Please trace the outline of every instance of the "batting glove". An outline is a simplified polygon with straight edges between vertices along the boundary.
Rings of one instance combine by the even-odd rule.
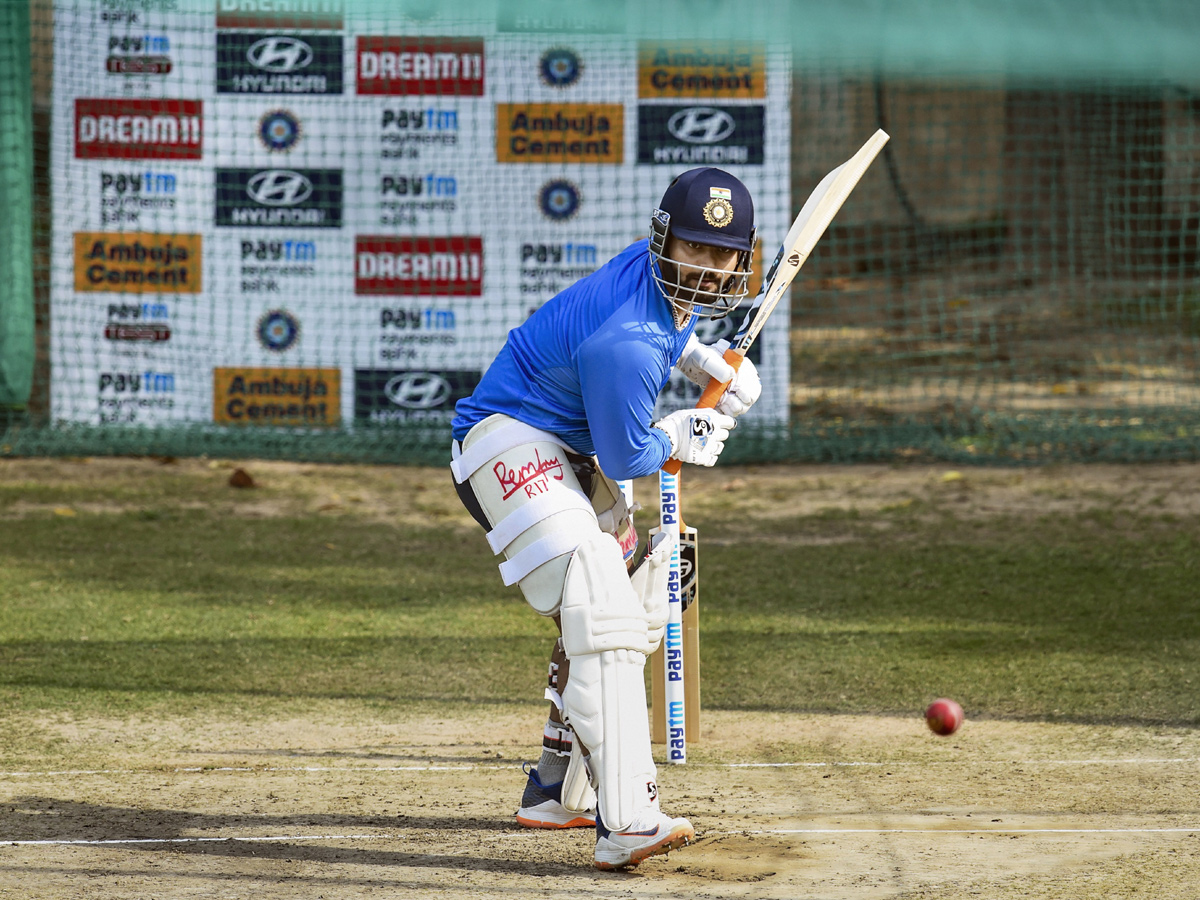
[[[731,382],[715,408],[720,412],[736,418],[743,414],[753,406],[761,396],[762,386],[756,367],[747,357],[736,370],[722,357],[731,344],[724,339],[711,346],[702,344],[694,334],[689,337],[677,366],[688,379],[703,387],[707,386],[710,377],[722,383]]]
[[[742,361],[734,376],[731,383],[715,406],[718,411],[735,418],[739,417],[751,408],[760,398],[762,391],[762,384],[755,365],[747,356]],[[728,341],[722,340],[713,345],[713,350],[723,355],[730,345]]]
[[[688,338],[677,366],[685,377],[702,387],[706,386],[711,377],[722,383],[729,381],[735,374],[734,368],[723,359],[724,348],[720,349],[701,343],[694,333]],[[730,345],[723,341],[725,348]]]
[[[653,423],[654,427],[666,433],[671,443],[670,457],[686,463],[710,467],[714,465],[723,449],[730,430],[736,426],[736,419],[712,409],[688,409],[674,412]]]

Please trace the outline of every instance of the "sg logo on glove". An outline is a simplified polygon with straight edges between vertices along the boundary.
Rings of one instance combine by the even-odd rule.
[[[712,424],[708,419],[696,417],[691,419],[691,437],[693,442],[698,448],[702,448],[706,445],[713,430]]]

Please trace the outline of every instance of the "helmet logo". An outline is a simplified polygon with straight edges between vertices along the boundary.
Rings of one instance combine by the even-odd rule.
[[[703,217],[709,225],[718,228],[725,228],[733,219],[733,210],[729,200],[722,198],[714,197],[707,202],[703,209]]]

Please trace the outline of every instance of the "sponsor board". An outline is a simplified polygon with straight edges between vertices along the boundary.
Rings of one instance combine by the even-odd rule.
[[[382,175],[379,184],[379,225],[404,225],[415,226],[418,222],[418,213],[454,213],[458,207],[459,185],[456,176],[443,172],[422,172],[404,173],[397,172]]]
[[[764,134],[765,108],[760,105],[707,105],[639,104],[638,112],[637,162],[682,165],[762,165],[764,161]]]
[[[433,346],[447,347],[457,343],[458,319],[454,310],[424,306],[404,306],[394,305],[380,309],[379,314],[379,359],[388,364],[404,359],[414,359],[417,355],[417,349]]]
[[[202,159],[202,116],[203,104],[202,100],[163,99],[77,98],[74,114],[75,159]]]
[[[128,25],[137,25],[141,23],[143,14],[151,12],[161,13],[178,11],[181,0],[101,0],[99,20],[104,23],[120,23]]]
[[[341,35],[308,35],[255,32],[222,32],[217,34],[216,89],[218,93],[251,94],[341,94],[343,90],[343,40]]]
[[[496,160],[502,163],[622,163],[624,156],[624,106],[620,104],[591,104],[504,103],[496,105]]]
[[[597,246],[591,243],[571,242],[524,242],[519,246],[520,279],[519,285],[520,294],[535,299],[547,299],[568,287],[580,278],[590,274],[599,267]]]
[[[106,59],[105,68],[109,74],[130,75],[166,75],[172,71],[172,62],[170,56],[170,38],[163,34],[124,35],[110,34],[108,41],[108,55]]]
[[[141,342],[156,343],[168,341],[172,335],[169,323],[170,315],[168,304],[160,300],[142,303],[109,303],[106,312],[107,322],[104,329],[104,336],[107,340],[122,342]]]
[[[160,211],[172,211],[176,208],[177,178],[174,173],[153,169],[116,168],[112,167],[99,172],[101,225],[136,225],[143,214],[153,215]]]
[[[393,370],[355,369],[354,418],[356,422],[383,425],[449,423],[453,417],[455,403],[473,393],[483,374],[479,371],[441,370]]]
[[[390,105],[384,108],[381,114],[381,159],[418,159],[426,149],[436,151],[457,146],[459,133],[459,114],[457,109],[441,106],[413,105]]]
[[[170,293],[199,293],[201,289],[202,255],[202,236],[198,234],[165,234],[142,232],[113,233],[99,232],[75,232],[74,237],[74,289],[82,292]]]
[[[219,424],[253,426],[323,427],[336,425],[340,423],[341,370],[336,368],[221,367],[213,369],[213,421]]]
[[[215,172],[215,224],[219,227],[277,227],[340,228],[342,224],[343,196],[343,173],[342,169],[218,168]]]
[[[764,45],[755,43],[640,41],[638,51],[638,98],[690,98],[761,99],[766,96],[766,57]]]
[[[343,29],[344,7],[343,0],[216,0],[216,28],[265,29],[333,30],[339,31]]]
[[[484,42],[482,38],[402,36],[359,36],[357,40],[356,69],[358,95],[443,95],[476,97],[484,95]]]
[[[287,279],[298,277],[304,278],[315,277],[318,248],[316,241],[281,238],[245,239],[240,241],[240,293],[257,293],[278,294],[283,292]]]
[[[624,33],[626,29],[625,4],[604,3],[600,4],[565,4],[558,0],[500,0],[497,12],[497,31],[526,34],[531,33],[573,33],[586,35]]]
[[[356,238],[355,269],[355,293],[370,295],[407,295],[482,296],[483,280],[483,240],[481,236],[444,236],[416,237],[394,236],[360,236]]]
[[[176,378],[175,373],[149,369],[137,371],[112,370],[100,372],[97,377],[97,399],[99,424],[134,424],[149,418],[160,418],[162,413],[168,413],[175,408]]]

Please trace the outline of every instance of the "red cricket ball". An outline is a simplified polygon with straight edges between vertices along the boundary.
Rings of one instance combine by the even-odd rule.
[[[960,727],[964,720],[964,714],[960,704],[949,698],[940,698],[930,703],[925,712],[926,722],[931,731],[938,735],[945,736],[951,735]]]

